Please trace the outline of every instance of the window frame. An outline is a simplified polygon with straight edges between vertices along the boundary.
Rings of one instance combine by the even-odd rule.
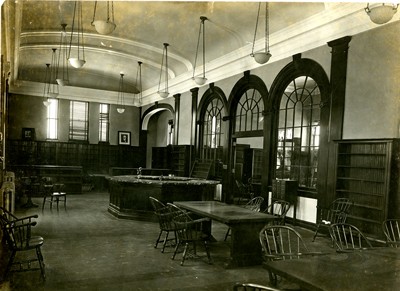
[[[72,100],[70,102],[69,129],[69,141],[74,142],[88,142],[89,132],[89,102]],[[85,109],[84,110],[84,116],[81,116],[77,111],[80,107],[76,108],[79,104],[84,105]],[[83,123],[83,126],[78,126],[79,123]],[[76,138],[80,136],[84,138]],[[81,135],[79,131],[83,133]]]

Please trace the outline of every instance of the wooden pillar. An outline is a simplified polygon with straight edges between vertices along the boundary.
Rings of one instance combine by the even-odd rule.
[[[191,135],[190,142],[191,146],[190,155],[190,165],[189,169],[191,170],[194,161],[196,156],[196,151],[195,149],[197,137],[197,112],[198,94],[199,88],[198,87],[194,88],[193,87],[190,91],[192,94],[192,100],[191,117],[192,115],[191,124]]]
[[[179,137],[178,139],[179,131],[179,125],[180,107],[180,98],[181,94],[178,93],[178,94],[173,95],[173,96],[175,100],[175,115],[174,132],[173,145],[178,145]]]
[[[326,185],[325,197],[326,201],[322,204],[327,204],[335,198],[336,194],[334,191],[335,187],[334,183],[335,169],[335,160],[336,160],[333,140],[342,139],[343,131],[343,123],[345,102],[345,98],[347,74],[347,67],[349,43],[351,40],[351,36],[347,36],[327,43],[332,48],[331,57],[331,65],[330,80],[331,86],[330,107],[330,117],[328,125],[328,161],[326,177],[327,184]]]

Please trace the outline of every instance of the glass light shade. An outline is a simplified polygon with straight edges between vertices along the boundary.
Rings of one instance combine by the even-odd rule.
[[[117,108],[117,112],[121,114],[125,112],[125,109],[123,108]]]
[[[204,85],[206,83],[207,79],[208,78],[202,77],[194,77],[194,80],[197,85]]]
[[[58,85],[63,86],[69,85],[68,84],[68,80],[60,79],[56,79],[56,80],[58,84]]]
[[[51,102],[47,100],[43,101],[44,106],[48,107],[49,105],[50,107]]]
[[[93,21],[93,25],[94,25],[96,30],[99,34],[106,35],[111,33],[115,30],[116,26],[116,24],[112,22],[103,20],[95,20],[97,21]]]
[[[163,98],[167,98],[169,96],[169,92],[167,91],[158,91],[159,96]]]
[[[259,53],[254,53],[253,56],[256,62],[260,64],[263,64],[268,62],[271,56],[271,55],[268,51],[267,53],[263,52],[257,52]]]
[[[49,91],[48,96],[52,98],[56,98],[59,94],[58,93],[50,92]]]
[[[366,11],[370,18],[372,22],[376,23],[377,24],[383,24],[389,22],[393,17],[397,10],[391,5],[382,5],[374,7],[373,7]]]
[[[83,66],[86,62],[86,61],[81,59],[75,58],[69,58],[69,61],[71,65],[75,68],[79,68],[83,67]]]

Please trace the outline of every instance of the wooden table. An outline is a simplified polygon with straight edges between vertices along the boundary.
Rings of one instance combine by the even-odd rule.
[[[261,264],[262,260],[261,245],[259,241],[259,233],[265,224],[277,218],[276,217],[268,214],[257,212],[235,205],[231,205],[214,201],[185,201],[181,202],[174,202],[174,204],[182,208],[205,217],[221,222],[227,225],[231,228],[230,251],[230,259],[226,267],[233,267],[254,265]]]
[[[377,290],[399,290],[400,282],[400,248],[374,248],[368,250],[340,253],[302,258],[297,260],[275,261],[265,262],[263,266],[276,274],[300,285],[301,288],[306,290],[345,291],[364,290],[362,291]]]

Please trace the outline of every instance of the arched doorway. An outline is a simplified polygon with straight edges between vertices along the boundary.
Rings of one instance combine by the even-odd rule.
[[[229,178],[228,180],[231,196],[226,199],[231,203],[235,196],[240,195],[235,186],[237,181],[247,184],[251,183],[255,188],[257,195],[262,195],[261,190],[261,185],[263,174],[263,159],[264,129],[265,125],[264,114],[264,107],[267,101],[268,95],[268,91],[263,81],[255,75],[251,75],[249,71],[246,71],[243,76],[235,85],[230,95],[229,102],[229,132],[228,143],[229,159],[228,166]]]
[[[173,140],[175,119],[175,115],[174,110],[171,105],[167,104],[156,104],[145,111],[142,117],[141,122],[141,131],[146,133],[145,137],[146,139],[146,168],[151,168],[153,165],[153,148],[165,147],[168,145],[173,144]],[[155,165],[156,169],[158,167]]]

